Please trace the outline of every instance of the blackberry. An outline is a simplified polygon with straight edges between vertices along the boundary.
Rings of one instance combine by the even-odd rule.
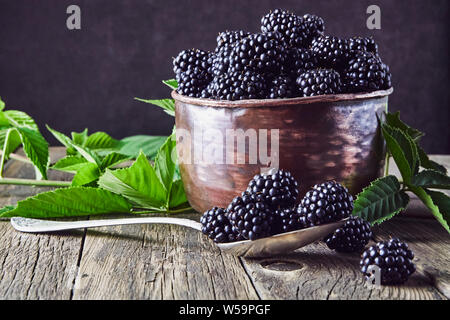
[[[345,222],[344,226],[338,229],[333,233],[327,236],[324,240],[327,245],[330,249],[335,250],[339,252],[360,252],[367,244],[372,236],[372,232],[370,226],[370,224],[361,218],[355,216],[351,216],[348,221]]]
[[[357,51],[352,59],[348,63],[347,67],[344,71],[344,81],[349,92],[368,92],[383,89],[388,89],[391,85],[391,75],[388,68],[381,60],[378,56],[369,52]]]
[[[202,227],[202,233],[206,235],[215,242],[218,243],[231,242],[243,240],[243,239],[236,230],[232,228],[230,222],[226,216],[226,210],[222,208],[214,207],[203,214],[200,220]]]
[[[374,54],[378,54],[378,46],[372,37],[353,37],[348,39],[348,46],[350,50],[355,51],[363,51],[370,52]]]
[[[235,197],[228,207],[227,210],[227,215],[232,225],[245,239],[254,240],[261,238],[270,236],[273,234],[274,222],[274,218],[272,212],[263,200],[261,196],[245,192],[240,196]]]
[[[237,30],[235,31],[227,31],[219,33],[219,34],[216,40],[217,40],[217,49],[220,49],[222,46],[227,45],[231,45],[246,37],[250,35],[251,33],[241,30]]]
[[[325,28],[324,20],[320,17],[316,15],[310,14],[304,14],[302,18],[302,23],[305,27],[308,41],[311,41],[316,37],[324,34]]]
[[[368,271],[368,267],[371,265],[377,265],[381,270],[381,284],[388,285],[401,284],[407,281],[410,275],[415,272],[415,266],[412,261],[414,258],[414,253],[409,249],[407,244],[396,238],[394,238],[384,242],[379,242],[375,245],[370,247],[362,254],[360,263],[361,271],[367,277],[372,276]]]
[[[346,40],[331,36],[319,36],[312,41],[311,48],[312,51],[317,58],[319,63],[321,67],[328,68],[333,68],[339,71],[344,68],[348,61],[350,57],[350,52],[349,47]]]
[[[313,96],[331,94],[336,94],[342,91],[342,85],[339,73],[334,70],[330,69],[314,69],[301,74],[297,79],[296,83],[300,92],[302,96]]]
[[[284,98],[291,98],[295,96],[296,96],[296,88],[294,83],[289,76],[280,75],[273,80],[271,82],[268,93],[267,98],[271,99]]]
[[[221,76],[216,76],[208,87],[210,96],[216,99],[225,100],[234,100],[255,99],[264,98],[266,94],[266,85],[263,77],[257,73],[248,71],[244,73],[228,73]]]
[[[182,72],[186,72],[188,69],[192,69],[195,67],[202,70],[208,70],[209,67],[208,60],[210,57],[209,53],[205,51],[196,49],[185,50],[181,51],[173,61],[173,70],[176,75],[180,75]]]
[[[298,16],[285,10],[281,9],[275,9],[274,11],[269,13],[262,17],[261,22],[261,31],[264,33],[277,32],[281,34],[283,39],[285,43],[292,47],[300,47],[304,46],[307,41],[308,37],[308,31],[303,23],[303,20]]]
[[[261,196],[264,201],[268,204],[271,209],[275,209],[279,208],[281,209],[290,207],[294,205],[298,196],[298,184],[297,182],[289,171],[279,170],[273,170],[266,174],[261,174],[255,175],[253,179],[248,183],[247,192],[252,194]]]
[[[224,74],[227,73],[229,66],[229,62],[230,62],[229,58],[233,49],[233,46],[235,46],[235,44],[230,44],[226,43],[216,48],[213,56],[211,60],[211,73],[215,76],[219,76]]]
[[[316,68],[318,63],[316,58],[313,54],[309,49],[295,48],[290,48],[288,51],[285,64],[282,67],[282,72],[290,75],[296,78],[297,77],[308,70]]]
[[[286,58],[286,48],[278,33],[267,33],[265,34],[252,34],[244,38],[234,45],[229,58],[229,72],[256,71],[260,73],[271,72],[278,73]]]
[[[185,71],[177,74],[176,78],[178,85],[177,92],[183,95],[193,97],[202,97],[202,93],[203,91],[211,80],[211,76],[207,71],[202,69],[198,67],[190,67]]]
[[[328,181],[321,184],[315,185],[311,190],[307,192],[305,196],[301,201],[297,208],[297,212],[300,216],[299,220],[303,228],[304,227],[309,227],[338,221],[348,217],[351,213],[353,209],[353,197],[348,192],[347,188],[334,181]]]
[[[300,216],[295,209],[296,208],[292,208],[279,209],[274,212],[275,218],[276,233],[283,233],[298,230],[302,228],[302,226],[299,221]]]

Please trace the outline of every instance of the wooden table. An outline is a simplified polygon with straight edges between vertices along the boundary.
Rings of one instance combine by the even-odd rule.
[[[417,271],[405,285],[377,287],[366,284],[358,269],[359,259],[358,254],[338,254],[330,250],[320,241],[285,256],[252,260],[239,258],[222,253],[206,238],[198,232],[183,227],[164,225],[137,225],[80,230],[54,234],[29,234],[16,232],[7,221],[0,221],[0,299],[446,299],[450,298],[450,236],[434,219],[403,216],[395,218],[374,229],[375,241],[387,239],[391,236],[397,236],[407,241],[416,254]],[[0,205],[14,204],[19,200],[46,189],[17,186],[0,186]],[[6,177],[33,178],[34,171],[31,166],[12,160],[7,163]],[[428,215],[423,207],[413,200],[410,215]],[[435,160],[445,164],[449,168],[450,156],[433,156]],[[63,155],[64,149],[52,148],[51,153],[53,160]],[[50,172],[50,179],[70,178],[58,172]],[[192,214],[190,218],[198,220],[199,214]]]

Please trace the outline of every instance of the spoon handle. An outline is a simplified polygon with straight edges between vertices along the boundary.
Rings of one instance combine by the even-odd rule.
[[[86,228],[110,226],[140,224],[174,224],[189,227],[199,231],[201,230],[202,225],[198,222],[188,219],[177,218],[159,217],[126,218],[116,219],[94,220],[72,221],[57,221],[33,219],[20,217],[13,217],[11,220],[11,225],[17,230],[23,232],[28,232],[32,233],[57,231]]]

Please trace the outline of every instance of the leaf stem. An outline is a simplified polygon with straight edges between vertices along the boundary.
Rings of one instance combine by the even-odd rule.
[[[24,179],[20,178],[0,178],[0,185],[23,185],[32,186],[53,187],[67,187],[71,186],[71,181],[45,180]]]
[[[23,162],[28,164],[32,164],[32,162],[27,158],[23,156],[13,153],[12,152],[9,156],[9,158],[15,160]],[[2,150],[0,150],[0,155],[3,156],[3,154],[4,154]]]
[[[385,164],[385,170],[384,175],[385,177],[389,175],[389,169],[390,155],[388,151],[386,151]]]
[[[184,208],[176,210],[159,211],[153,210],[133,211],[131,212],[134,214],[138,214],[155,213],[163,213],[174,214],[187,212],[195,210],[191,207],[186,207],[188,208]]]

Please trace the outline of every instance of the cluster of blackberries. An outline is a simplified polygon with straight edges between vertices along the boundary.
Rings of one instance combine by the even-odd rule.
[[[330,181],[317,185],[301,200],[300,204],[296,205],[296,201],[299,195],[298,184],[290,172],[283,170],[272,170],[265,174],[257,174],[249,183],[247,189],[239,196],[235,197],[226,209],[214,208],[205,212],[202,217],[203,232],[216,242],[225,242],[238,241],[235,239],[245,239],[254,240],[272,235],[301,229],[322,224],[334,222],[349,217],[353,208],[353,200],[347,189],[335,181]]]
[[[180,94],[192,97],[222,100],[264,99],[286,98],[346,93],[367,92],[390,88],[392,86],[390,69],[382,61],[378,53],[378,46],[372,38],[353,37],[346,39],[324,35],[325,28],[323,19],[315,15],[308,14],[299,16],[283,9],[277,9],[261,17],[261,33],[251,33],[240,30],[221,32],[217,38],[217,47],[211,52],[193,49],[181,51],[173,61],[174,69],[179,86],[177,90]]]

